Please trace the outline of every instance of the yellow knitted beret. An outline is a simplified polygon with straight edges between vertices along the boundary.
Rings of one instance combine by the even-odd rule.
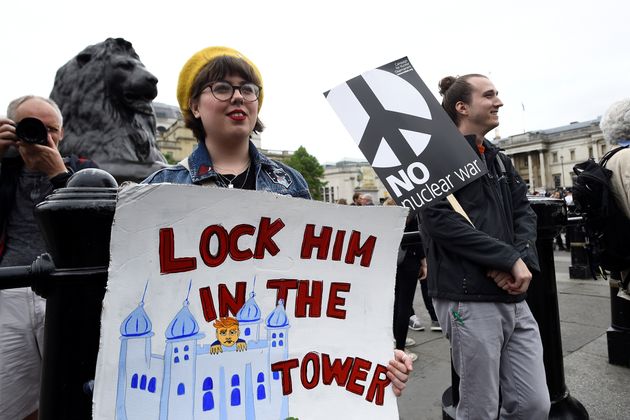
[[[206,48],[194,54],[185,64],[180,72],[177,90],[177,98],[182,114],[189,110],[189,103],[193,82],[201,70],[207,63],[220,56],[230,56],[242,59],[251,66],[262,86],[262,77],[256,65],[241,53],[228,47],[215,46]],[[258,101],[258,110],[260,110],[263,100],[263,90],[261,89],[260,95]]]

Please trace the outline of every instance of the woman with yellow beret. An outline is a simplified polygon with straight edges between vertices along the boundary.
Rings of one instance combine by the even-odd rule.
[[[225,47],[208,47],[194,54],[181,69],[178,83],[177,97],[186,127],[190,128],[198,140],[198,145],[191,155],[176,165],[162,169],[149,176],[143,183],[165,183],[212,185],[220,187],[270,191],[295,197],[310,198],[308,186],[301,174],[283,163],[272,160],[261,154],[249,139],[253,132],[261,132],[264,127],[258,116],[264,98],[262,78],[256,65],[236,50]]]

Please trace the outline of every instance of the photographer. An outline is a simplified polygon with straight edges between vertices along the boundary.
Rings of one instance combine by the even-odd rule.
[[[7,118],[0,118],[0,267],[31,265],[35,258],[46,251],[44,241],[34,216],[34,207],[56,188],[64,187],[69,177],[74,171],[88,167],[96,167],[93,163],[76,157],[62,158],[57,147],[63,136],[62,115],[57,105],[50,99],[34,96],[23,96],[11,102],[7,110]],[[45,300],[34,294],[30,288],[0,290],[0,419],[36,419],[39,399],[39,387],[43,342]]]

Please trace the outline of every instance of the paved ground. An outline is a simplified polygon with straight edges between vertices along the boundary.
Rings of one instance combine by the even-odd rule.
[[[567,252],[555,252],[555,261],[564,363],[565,379],[570,394],[584,405],[591,419],[617,419],[630,418],[630,369],[608,364],[606,330],[610,325],[610,291],[607,280],[569,280],[568,269],[571,255]],[[450,359],[448,341],[438,333],[427,330],[419,332],[411,331],[409,335],[420,344],[410,349],[418,354],[419,358],[415,363],[408,387],[398,401],[400,420],[425,420],[442,419],[441,404],[441,395],[450,385]],[[418,316],[422,319],[425,326],[430,323],[418,288],[414,304]]]

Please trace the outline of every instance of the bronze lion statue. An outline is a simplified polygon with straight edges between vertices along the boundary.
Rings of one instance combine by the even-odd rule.
[[[87,47],[58,70],[50,97],[58,104],[63,114],[65,136],[59,147],[62,154],[74,154],[92,159],[118,179],[138,181],[166,164],[166,160],[157,148],[155,139],[156,121],[151,101],[157,96],[157,78],[144,67],[129,41],[119,38],[109,38],[103,42]]]

